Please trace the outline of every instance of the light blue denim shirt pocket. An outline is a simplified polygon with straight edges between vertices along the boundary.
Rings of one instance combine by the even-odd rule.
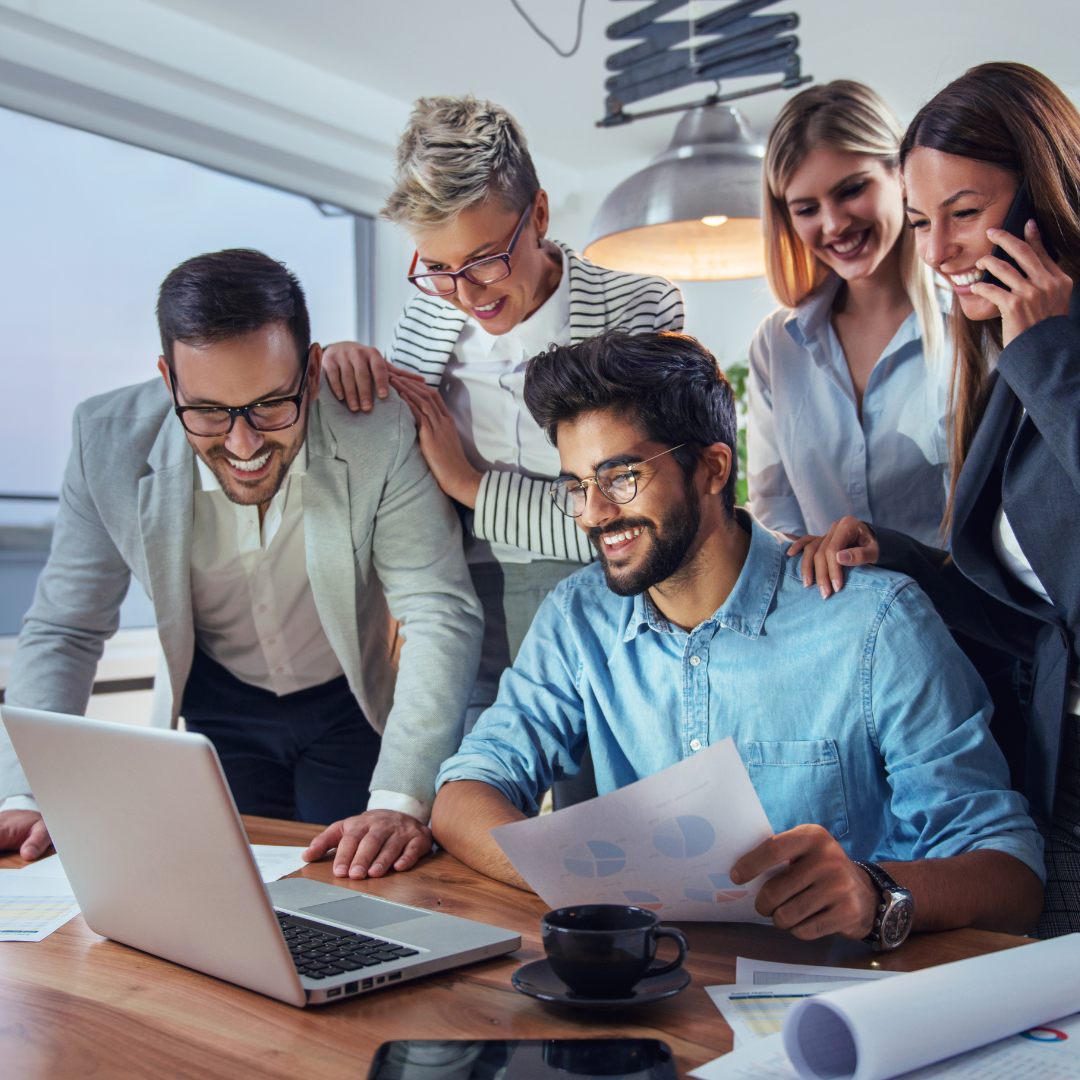
[[[779,833],[803,824],[813,823],[825,827],[835,839],[839,840],[848,835],[849,827],[843,777],[836,740],[831,739],[750,741],[742,744],[741,749],[748,773],[774,831]]]

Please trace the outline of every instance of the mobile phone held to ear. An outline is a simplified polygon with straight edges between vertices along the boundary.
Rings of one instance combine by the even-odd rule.
[[[1032,219],[1038,220],[1031,197],[1028,182],[1026,178],[1021,184],[1001,228],[1019,238],[1024,239],[1025,227],[1027,222]],[[1000,259],[1012,266],[1025,276],[1014,258],[999,245],[995,245],[991,253],[993,257]],[[1009,287],[985,269],[979,281],[994,285],[1009,291]],[[1040,236],[1048,252],[1053,256],[1044,234],[1040,226]]]

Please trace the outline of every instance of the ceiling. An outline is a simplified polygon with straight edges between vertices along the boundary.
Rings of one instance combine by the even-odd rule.
[[[534,152],[578,170],[601,169],[650,157],[664,147],[675,124],[671,117],[640,121],[623,128],[599,130],[593,124],[603,113],[604,58],[618,47],[603,36],[606,25],[640,7],[637,0],[586,0],[583,41],[576,56],[563,60],[537,38],[507,0],[303,0],[153,0],[157,4],[217,26],[407,102],[424,94],[470,92],[504,103],[523,123]],[[803,71],[822,81],[842,77],[864,81],[882,93],[905,120],[937,89],[971,65],[988,60],[1018,60],[1038,67],[1070,92],[1080,87],[1080,53],[1075,43],[1080,21],[1076,0],[984,0],[979,5],[946,0],[783,0],[772,10],[799,12]],[[573,41],[578,0],[519,0],[544,31],[566,49]],[[740,105],[754,126],[764,131],[786,95],[774,92]],[[646,108],[708,92],[706,83],[637,106]],[[715,2],[698,5],[704,13],[722,5]]]

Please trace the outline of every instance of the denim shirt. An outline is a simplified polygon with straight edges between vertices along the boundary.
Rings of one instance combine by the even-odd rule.
[[[526,814],[534,815],[551,782],[575,775],[587,744],[591,748],[598,789],[602,795],[669,766],[728,736],[733,738],[775,832],[812,822],[827,828],[851,857],[875,860],[914,860],[988,848],[1008,852],[1044,878],[1041,843],[1022,796],[1010,789],[1006,763],[987,726],[992,708],[986,689],[917,585],[903,575],[871,568],[850,570],[845,588],[827,601],[801,583],[798,560],[787,560],[786,544],[739,510],[740,525],[752,529],[749,553],[734,589],[716,613],[689,633],[667,622],[644,595],[622,598],[607,589],[601,567],[594,563],[564,580],[543,603],[513,665],[502,676],[498,699],[441,769],[436,784],[471,778],[493,785]]]
[[[923,543],[938,547],[938,533],[945,509],[948,456],[945,424],[949,363],[944,355],[929,364],[924,355],[917,316],[911,313],[885,348],[867,380],[860,418],[845,353],[831,322],[832,305],[842,280],[833,273],[820,290],[793,310],[779,309],[763,322],[751,344],[749,354],[747,437],[749,510],[767,527],[790,535],[825,534],[833,522],[846,515],[908,534]]]

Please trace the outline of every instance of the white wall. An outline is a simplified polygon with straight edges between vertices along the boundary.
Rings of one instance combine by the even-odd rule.
[[[160,349],[155,318],[156,291],[168,271],[187,257],[228,247],[255,247],[284,262],[298,275],[307,293],[315,338],[326,341],[355,336],[355,273],[352,217],[326,218],[308,200],[95,135],[0,109],[0,138],[6,164],[0,171],[0,233],[4,241],[0,264],[0,361],[4,391],[0,398],[0,491],[57,493],[69,448],[71,415],[78,401],[117,387],[157,377],[156,364]]]

